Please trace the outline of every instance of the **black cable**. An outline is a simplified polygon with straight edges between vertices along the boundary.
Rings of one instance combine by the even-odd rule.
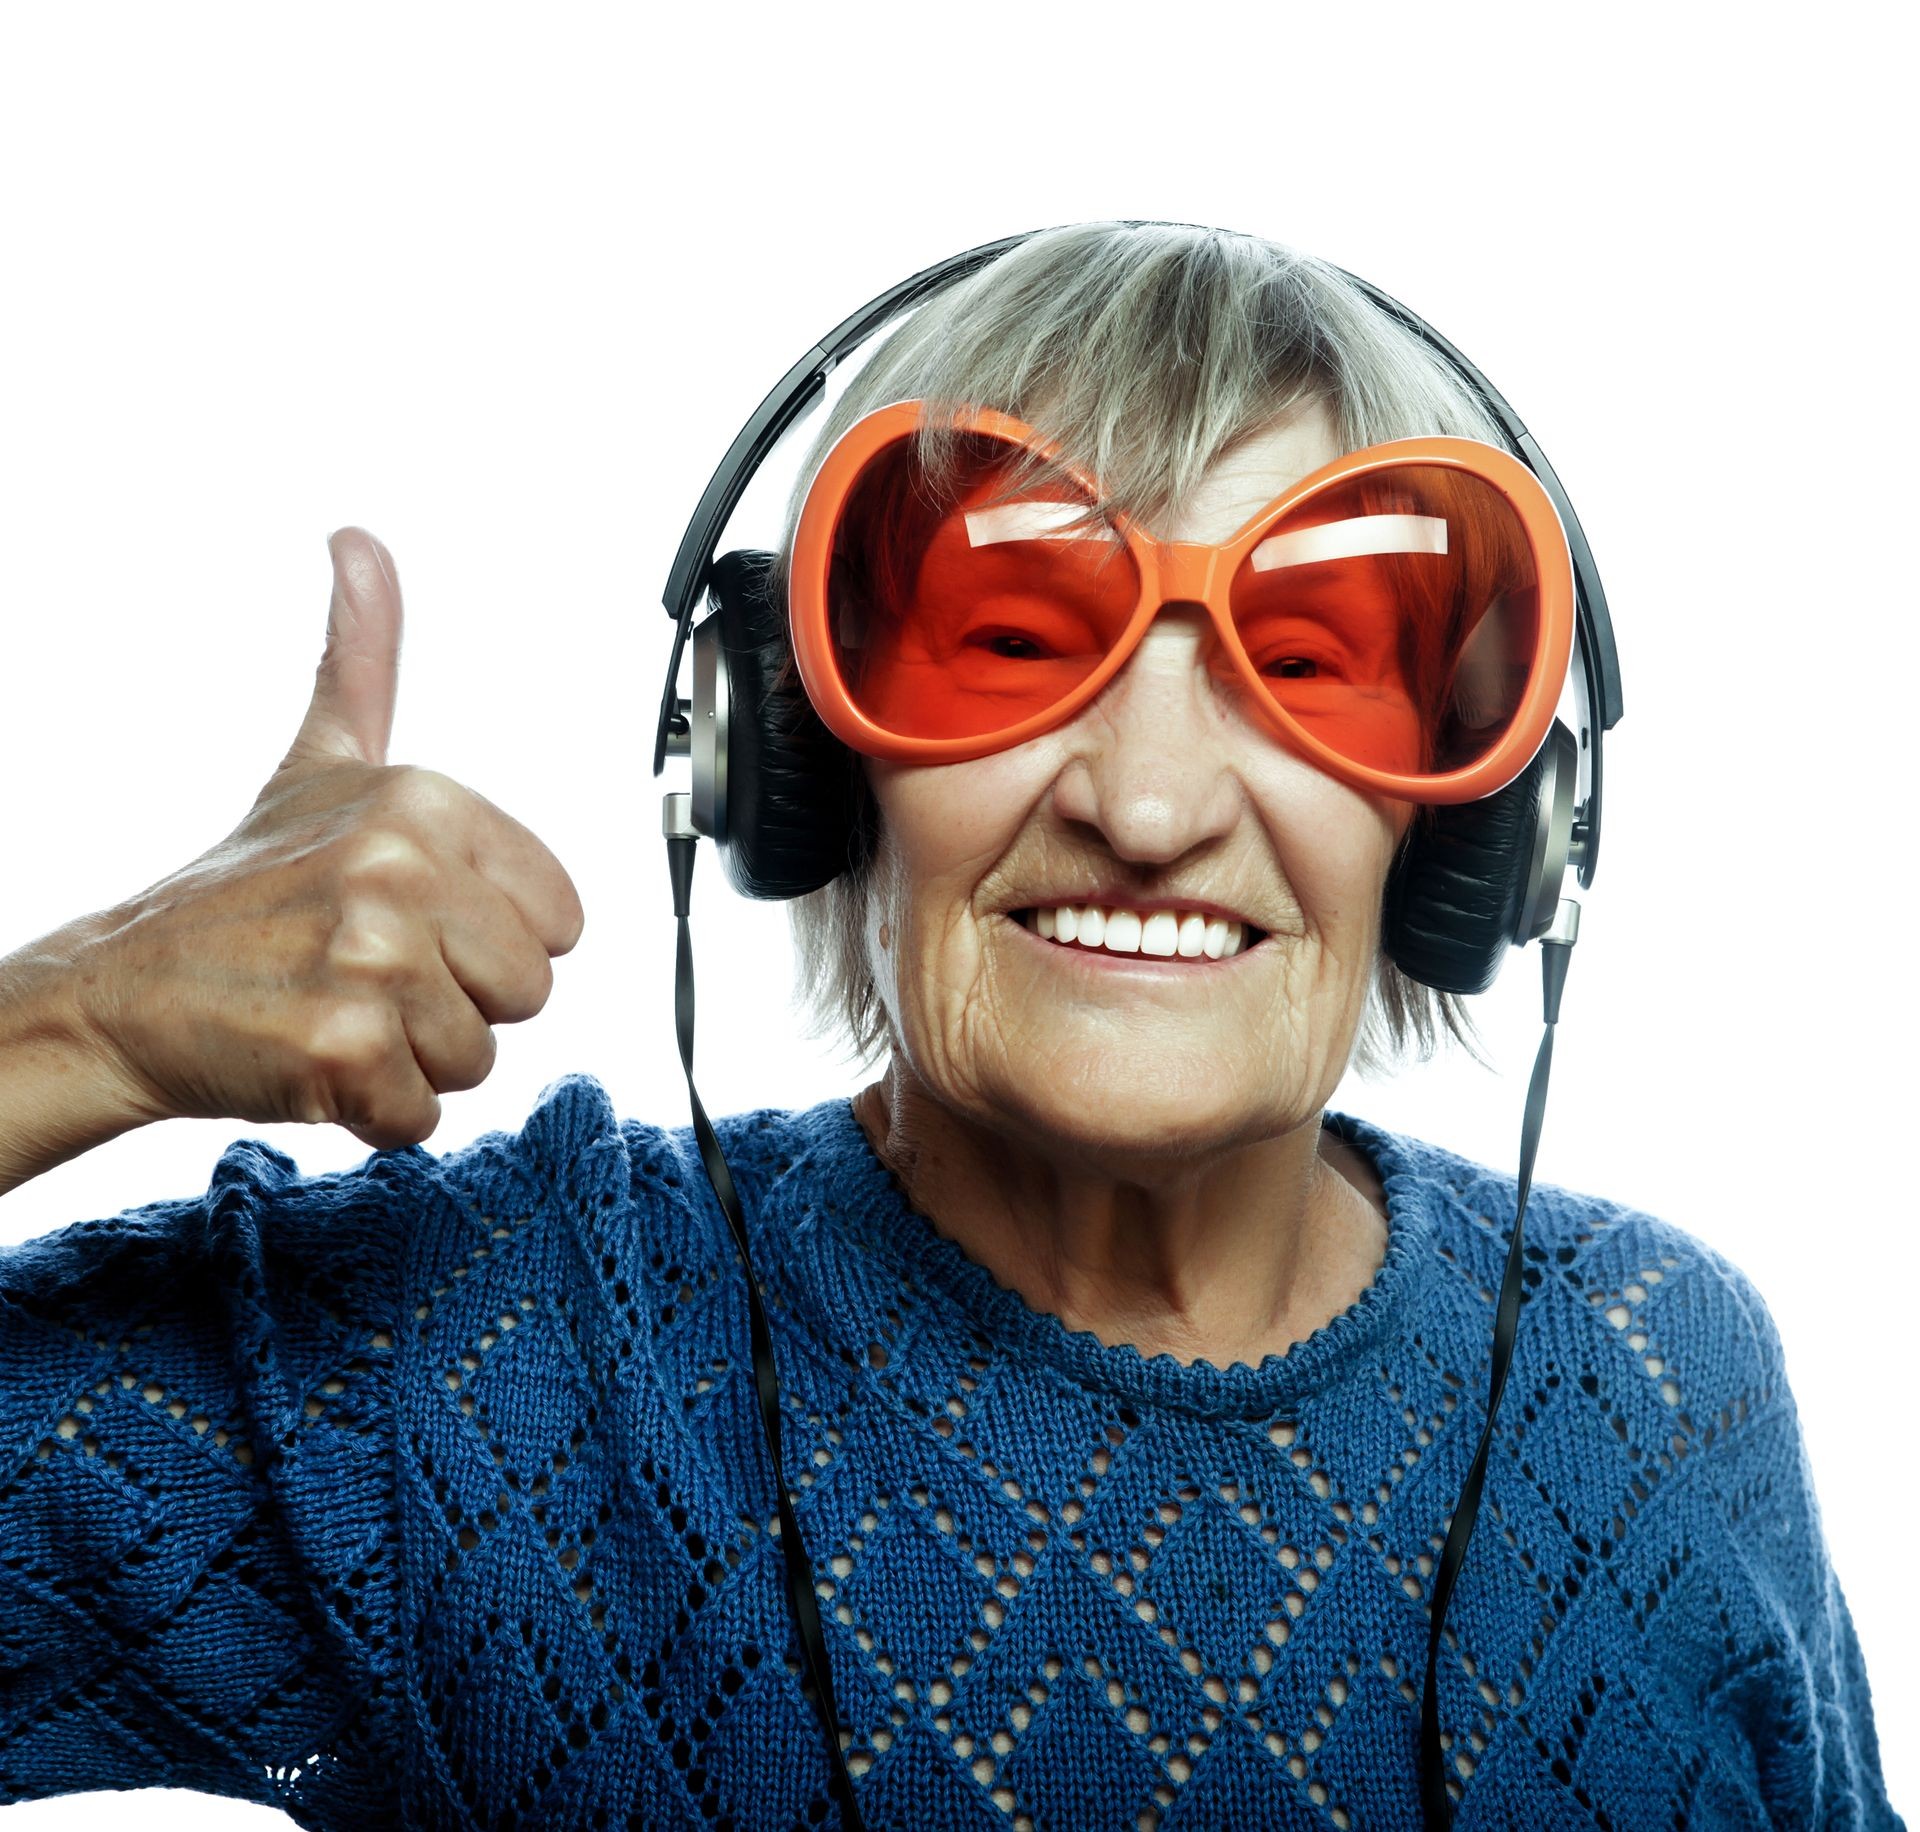
[[[1531,1078],[1524,1117],[1516,1216],[1496,1317],[1488,1411],[1476,1452],[1451,1522],[1436,1581],[1430,1627],[1421,1718],[1420,1789],[1425,1832],[1451,1832],[1452,1811],[1440,1741],[1436,1687],[1436,1664],[1448,1603],[1476,1519],[1493,1430],[1511,1358],[1522,1297],[1522,1226],[1545,1107],[1555,1028],[1573,940],[1571,935],[1542,938],[1545,1028]],[[1577,913],[1577,905],[1562,904]]]
[[[772,1466],[789,1600],[814,1688],[832,1762],[831,1784],[839,1800],[846,1832],[865,1832],[839,1740],[839,1715],[812,1574],[784,1473],[776,1371],[769,1327],[751,1258],[744,1213],[728,1167],[693,1080],[695,994],[689,915],[696,837],[685,820],[684,796],[667,797],[668,851],[677,929],[675,1000],[676,1033],[702,1162],[746,1270],[750,1336],[762,1427]],[[1475,1523],[1496,1419],[1510,1363],[1521,1304],[1523,1224],[1545,1106],[1555,1029],[1576,927],[1563,937],[1552,934],[1542,939],[1544,1032],[1532,1074],[1525,1111],[1515,1222],[1496,1316],[1488,1413],[1450,1528],[1435,1583],[1421,1715],[1421,1800],[1426,1832],[1452,1832],[1452,1811],[1439,1736],[1436,1667],[1447,1607]]]
[[[790,1608],[797,1626],[832,1760],[831,1784],[839,1800],[845,1832],[865,1832],[840,1744],[838,1709],[810,1565],[784,1473],[777,1377],[768,1322],[751,1258],[744,1212],[719,1143],[693,1081],[695,992],[689,914],[696,839],[692,831],[674,832],[675,803],[686,797],[667,796],[669,862],[677,927],[675,1014],[679,1051],[685,1073],[694,1130],[705,1170],[726,1220],[745,1270],[751,1346],[761,1422],[771,1461]]]

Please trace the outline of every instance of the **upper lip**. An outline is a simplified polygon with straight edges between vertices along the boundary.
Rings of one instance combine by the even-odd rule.
[[[1030,896],[1009,907],[1009,913],[1031,909],[1096,906],[1125,908],[1147,915],[1162,912],[1200,915],[1229,922],[1238,922],[1248,929],[1261,927],[1239,910],[1203,897],[1142,895],[1122,890],[1091,889],[1060,893],[1050,891]]]

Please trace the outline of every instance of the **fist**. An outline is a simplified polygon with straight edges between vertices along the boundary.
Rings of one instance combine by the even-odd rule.
[[[552,988],[551,960],[575,946],[585,921],[576,889],[560,862],[534,834],[484,797],[436,771],[386,763],[402,635],[402,602],[391,555],[367,532],[349,527],[332,537],[333,586],[325,644],[310,704],[293,744],[234,832],[185,868],[102,914],[74,986],[81,1016],[145,1119],[201,1117],[339,1124],[376,1150],[423,1142],[438,1126],[441,1093],[477,1086],[496,1061],[495,1024],[523,1021],[543,1009]]]

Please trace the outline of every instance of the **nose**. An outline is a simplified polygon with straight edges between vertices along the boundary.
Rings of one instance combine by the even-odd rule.
[[[1236,763],[1251,737],[1211,659],[1216,636],[1203,608],[1170,604],[1156,617],[1121,671],[1067,729],[1074,752],[1055,780],[1054,806],[1062,818],[1094,828],[1118,858],[1144,865],[1166,865],[1230,831],[1245,805]]]

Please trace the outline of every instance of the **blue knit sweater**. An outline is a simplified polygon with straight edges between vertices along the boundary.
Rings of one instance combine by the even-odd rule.
[[[549,1087],[525,1127],[438,1158],[417,1146],[317,1177],[257,1140],[228,1148],[204,1197],[155,1203],[0,1251],[0,1801],[163,1784],[270,1803],[312,1829],[829,1828],[825,1749],[788,1618],[767,1462],[755,1419],[742,1276],[688,1135],[617,1119],[597,1081],[573,1075]],[[1435,1563],[1484,1418],[1493,1308],[1513,1213],[1514,1179],[1338,1113],[1326,1121],[1377,1165],[1391,1208],[1386,1261],[1356,1304],[1283,1357],[1221,1370],[1108,1346],[1030,1308],[907,1207],[843,1101],[722,1121],[774,1322],[788,1445],[866,1824],[928,1832],[1341,1828],[1417,1832],[1417,1708]],[[1439,1696],[1461,1832],[1902,1827],[1884,1795],[1866,1672],[1821,1524],[1773,1320],[1741,1271],[1687,1233],[1617,1204],[1542,1185],[1529,1202],[1527,1294],[1481,1513],[1449,1614]]]

